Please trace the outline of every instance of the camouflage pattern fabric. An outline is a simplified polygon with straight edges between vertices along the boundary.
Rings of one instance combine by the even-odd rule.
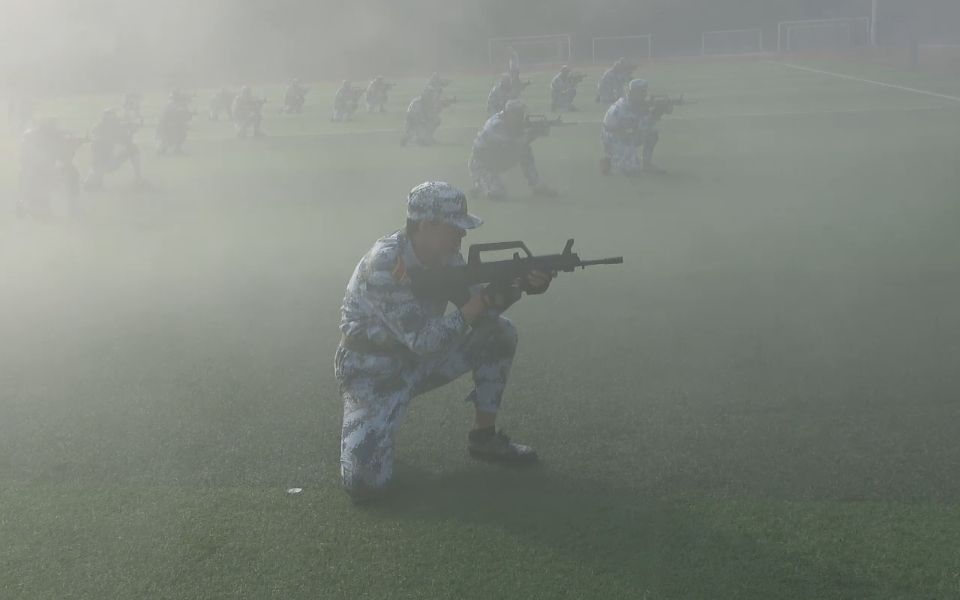
[[[616,102],[606,112],[601,130],[601,137],[606,157],[610,159],[612,169],[624,175],[635,175],[641,172],[644,164],[649,164],[652,158],[653,150],[659,138],[654,122],[645,108],[639,110],[632,107],[625,96]],[[638,150],[643,147],[643,162],[638,155]]]
[[[508,320],[491,311],[470,327],[458,309],[445,314],[446,302],[418,299],[413,293],[407,269],[420,266],[408,237],[400,231],[379,240],[357,265],[348,285],[342,309],[341,331],[346,337],[363,339],[368,344],[393,350],[382,352],[359,352],[340,345],[335,356],[335,372],[344,404],[341,443],[341,475],[347,491],[359,492],[382,489],[392,478],[395,437],[411,399],[447,383],[469,372],[473,374],[474,390],[465,398],[483,412],[497,413],[509,375],[517,343],[516,329]],[[450,264],[463,264],[463,257],[459,254],[451,259]]]
[[[133,132],[135,125],[122,121],[114,114],[110,116],[105,115],[91,131],[91,169],[85,183],[89,187],[99,187],[105,175],[115,171],[128,162],[132,165],[137,178],[140,178],[139,148],[133,141]]]
[[[350,120],[358,108],[359,96],[352,87],[343,86],[337,90],[334,100],[334,111],[331,120],[339,122]]]
[[[386,112],[385,105],[388,101],[388,88],[383,80],[374,79],[368,86],[365,93],[365,99],[368,112],[372,112],[377,111],[381,112]]]
[[[555,76],[551,82],[551,108],[553,111],[564,110],[570,110],[573,106],[573,102],[577,92],[576,86],[572,84],[570,78],[561,72]]]
[[[250,129],[252,129],[254,135],[262,135],[260,128],[262,120],[262,100],[255,98],[251,93],[241,93],[234,99],[231,111],[234,123],[239,137],[243,138],[247,136]]]
[[[488,96],[487,107],[488,114],[495,114],[502,111],[507,101],[512,99],[511,84],[507,81],[499,80],[491,90]]]
[[[408,107],[405,119],[405,130],[403,144],[413,141],[421,145],[429,145],[434,143],[434,134],[441,123],[440,113],[432,96],[433,91],[426,91],[414,99]]]
[[[79,208],[78,201],[80,176],[73,162],[73,156],[80,143],[77,139],[51,125],[39,125],[30,128],[23,135],[20,142],[20,178],[21,197],[17,202],[18,213],[28,209],[46,209],[51,195],[61,190],[66,196],[70,212],[75,215]]]
[[[192,118],[193,114],[186,102],[170,100],[159,118],[156,134],[157,150],[162,154],[169,152],[180,153],[187,137],[189,127],[189,123]]]
[[[625,74],[615,66],[605,71],[598,82],[596,102],[608,105],[615,103],[623,96],[625,87],[629,82],[631,78],[629,74]]]
[[[530,142],[522,131],[515,133],[511,132],[504,121],[504,114],[500,112],[489,118],[475,139],[468,165],[475,187],[482,193],[490,198],[501,199],[506,197],[507,191],[499,175],[512,168],[519,165],[531,187],[536,188],[542,184],[536,165]]]

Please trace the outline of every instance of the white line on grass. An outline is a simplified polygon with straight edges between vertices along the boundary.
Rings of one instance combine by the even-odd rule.
[[[884,87],[897,90],[910,92],[953,101],[960,102],[960,97],[943,94],[935,92],[872,80],[798,65],[776,61],[766,61],[772,64],[777,64],[786,67],[816,74],[831,76],[837,78]]]

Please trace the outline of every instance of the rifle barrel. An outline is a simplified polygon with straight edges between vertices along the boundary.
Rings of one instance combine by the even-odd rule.
[[[616,257],[601,259],[593,260],[581,261],[579,266],[584,267],[598,265],[607,265],[622,264],[624,261],[622,256],[620,257]]]

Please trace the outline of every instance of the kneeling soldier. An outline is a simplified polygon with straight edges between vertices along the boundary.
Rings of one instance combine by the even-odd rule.
[[[481,226],[482,220],[468,213],[465,193],[444,182],[427,182],[414,188],[408,196],[406,228],[378,240],[357,266],[349,282],[343,302],[341,328],[343,337],[335,357],[335,371],[344,403],[341,444],[341,472],[344,488],[356,500],[364,500],[382,492],[392,478],[396,433],[412,398],[448,383],[468,372],[472,373],[475,389],[465,398],[475,406],[475,425],[468,437],[468,449],[475,458],[507,462],[535,462],[537,453],[530,447],[513,442],[494,426],[517,346],[517,330],[502,314],[522,293],[542,293],[548,288],[551,276],[537,271],[513,286],[476,286],[444,301],[415,296],[410,275],[417,270],[464,264],[460,243],[468,230]],[[456,307],[447,313],[447,301]]]

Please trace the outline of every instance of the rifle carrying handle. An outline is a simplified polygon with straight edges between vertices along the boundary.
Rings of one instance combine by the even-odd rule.
[[[468,264],[472,265],[481,263],[480,254],[484,252],[510,250],[518,249],[523,251],[527,257],[533,256],[523,241],[510,241],[508,242],[499,242],[479,244],[475,244],[470,246],[468,254]]]

